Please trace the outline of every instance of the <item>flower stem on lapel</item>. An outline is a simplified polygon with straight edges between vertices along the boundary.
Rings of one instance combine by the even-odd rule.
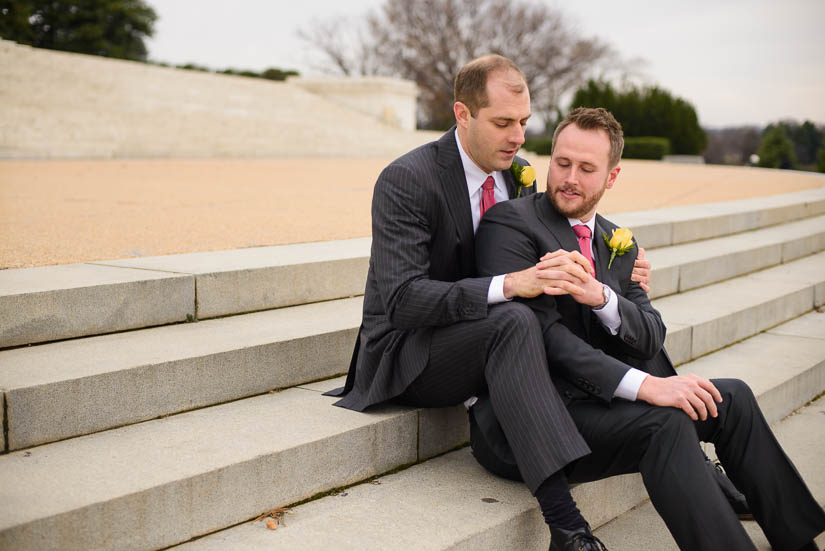
[[[536,177],[535,169],[531,166],[522,166],[513,161],[510,170],[514,177],[517,189],[516,199],[520,197],[523,188],[527,187],[531,187],[534,185]]]
[[[603,233],[602,236],[608,248],[611,252],[611,256],[608,265],[608,269],[610,269],[616,256],[621,256],[636,247],[632,240],[633,236],[632,232],[627,228],[617,228],[612,231],[612,236],[610,237]]]

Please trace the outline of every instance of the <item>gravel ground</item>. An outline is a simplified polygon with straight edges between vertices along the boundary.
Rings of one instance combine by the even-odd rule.
[[[391,159],[195,160],[74,160],[0,161],[0,269],[72,263],[88,261],[362,237],[370,235],[370,203],[372,187],[379,172]],[[789,171],[624,160],[617,185],[602,198],[603,214],[773,195],[825,186],[824,175]],[[548,157],[528,157],[537,167],[540,191],[544,189]]]

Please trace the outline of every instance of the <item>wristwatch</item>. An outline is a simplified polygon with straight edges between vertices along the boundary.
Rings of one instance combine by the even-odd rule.
[[[609,286],[603,284],[603,290],[604,302],[599,306],[591,308],[594,310],[600,310],[604,308],[609,301],[612,294],[612,291]]]

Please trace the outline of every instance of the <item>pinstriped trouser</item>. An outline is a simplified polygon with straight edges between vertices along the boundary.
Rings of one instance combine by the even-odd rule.
[[[442,407],[458,404],[488,388],[495,413],[510,444],[526,484],[533,493],[545,479],[572,461],[590,452],[557,392],[549,374],[540,324],[530,308],[515,301],[489,306],[487,318],[462,322],[436,329],[433,334],[428,365],[396,401],[404,404],[422,407]]]

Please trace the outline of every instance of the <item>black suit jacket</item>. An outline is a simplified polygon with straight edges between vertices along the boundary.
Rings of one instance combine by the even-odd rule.
[[[363,316],[344,389],[333,393],[346,395],[335,404],[358,411],[400,395],[427,365],[432,329],[461,321],[485,318],[487,314],[487,296],[491,277],[476,277],[474,237],[467,185],[453,127],[438,140],[413,150],[393,162],[380,174],[374,189],[372,208],[372,248],[364,299]],[[504,174],[510,196],[515,198],[516,190],[514,179],[508,170]],[[523,194],[535,194],[534,186],[523,189]],[[518,164],[527,164],[525,160],[516,157]]]
[[[566,295],[554,297],[545,295],[523,301],[534,310],[542,326],[549,369],[561,397],[567,403],[577,399],[598,399],[609,403],[619,382],[630,366],[658,376],[669,376],[676,373],[663,347],[667,331],[661,317],[639,285],[630,280],[638,248],[622,256],[617,256],[609,270],[610,252],[601,234],[611,236],[616,225],[597,214],[593,239],[594,258],[598,280],[611,288],[617,295],[621,325],[617,335],[610,335],[590,307],[582,305]],[[513,272],[535,265],[535,258],[556,250],[579,250],[578,241],[567,219],[553,208],[545,192],[492,207],[481,222],[476,239],[478,269],[480,274]],[[488,398],[482,396],[473,408],[472,440],[475,449],[479,440],[505,462],[515,465]]]

